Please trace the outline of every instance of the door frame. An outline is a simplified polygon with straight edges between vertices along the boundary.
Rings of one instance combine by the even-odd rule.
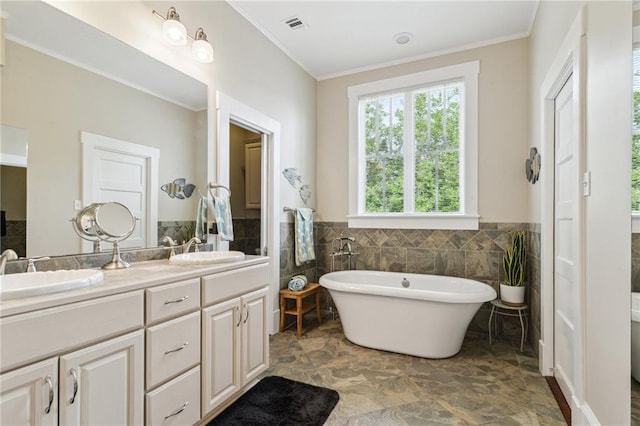
[[[217,131],[217,144],[209,138],[209,164],[207,174],[208,182],[214,181],[225,186],[229,186],[229,159],[230,155],[229,126],[233,123],[262,134],[263,146],[263,152],[266,151],[266,161],[268,166],[263,172],[263,185],[266,185],[266,206],[262,207],[267,214],[267,254],[270,258],[269,269],[269,291],[268,306],[271,306],[271,313],[268,317],[268,328],[271,334],[276,334],[279,318],[278,294],[280,287],[280,232],[279,227],[280,213],[278,209],[280,197],[280,189],[278,176],[280,167],[279,148],[280,144],[281,126],[279,122],[252,108],[226,95],[220,91],[216,91]],[[228,249],[228,243],[221,241],[217,238],[217,249],[224,250]],[[266,246],[263,240],[261,249]]]
[[[555,154],[555,99],[569,77],[573,76],[573,92],[574,130],[577,139],[575,179],[582,183],[585,170],[585,123],[586,87],[586,10],[582,7],[547,72],[540,90],[541,108],[541,146],[542,170],[547,170],[541,174],[541,321],[541,337],[539,341],[539,369],[543,376],[554,376],[554,359],[554,250]],[[572,411],[572,421],[581,425],[585,416],[583,403],[585,398],[585,334],[584,330],[585,318],[585,290],[584,209],[583,191],[577,191],[575,203],[575,223],[574,231],[576,235],[575,272],[575,280],[577,291],[574,338],[573,382],[574,392],[569,401]]]
[[[147,171],[146,175],[147,183],[146,205],[147,211],[146,240],[146,247],[156,247],[158,243],[158,212],[159,164],[160,150],[152,147],[125,141],[84,131],[81,131],[82,169],[82,205],[85,206],[96,201],[93,197],[93,191],[95,183],[95,153],[96,149],[129,155],[143,158],[147,164]],[[91,242],[81,239],[82,252],[89,252],[93,250]]]

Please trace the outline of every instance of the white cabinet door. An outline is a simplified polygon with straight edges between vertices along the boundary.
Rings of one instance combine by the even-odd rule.
[[[227,399],[241,389],[240,365],[240,352],[241,348],[240,333],[240,298],[235,298],[228,301],[217,304],[203,310],[202,341],[203,354],[202,363],[202,411],[203,417]]]
[[[27,366],[0,376],[0,424],[7,426],[31,426],[40,425],[53,426],[58,424],[58,399],[57,395],[58,371],[58,358],[54,357],[44,361]]]
[[[60,357],[60,424],[67,425],[139,425],[143,423],[143,409],[144,335],[142,330],[112,339]]]
[[[260,289],[242,297],[242,312],[244,316],[242,322],[242,384],[245,385],[255,378],[262,372],[267,369],[269,362],[269,348],[267,324],[267,300],[268,288]]]

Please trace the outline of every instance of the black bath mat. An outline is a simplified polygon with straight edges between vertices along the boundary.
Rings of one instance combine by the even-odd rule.
[[[334,390],[302,383],[277,376],[270,376],[264,378],[223,412],[210,422],[207,426],[249,425],[254,426],[291,425],[322,426],[339,400],[339,394]]]

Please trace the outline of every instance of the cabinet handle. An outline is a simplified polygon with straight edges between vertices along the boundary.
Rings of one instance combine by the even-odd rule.
[[[236,325],[236,327],[240,327],[239,326],[242,320],[242,312],[240,312],[239,319]],[[236,312],[240,311],[238,307],[235,307]]]
[[[77,395],[78,389],[78,380],[77,373],[75,368],[71,368],[69,372],[73,377],[74,382],[73,383],[73,394],[69,401],[69,404],[73,404],[75,401]]]
[[[184,349],[188,346],[189,342],[188,341],[184,341],[186,342],[179,347],[171,350],[166,351],[164,354],[166,355],[171,353],[180,351]]]
[[[49,395],[49,401],[48,406],[44,409],[45,414],[49,414],[54,400],[54,393],[53,384],[51,376],[46,376],[45,379],[44,379],[49,388],[48,397]]]
[[[179,414],[184,411],[189,404],[189,403],[187,400],[180,408],[172,413],[171,413],[164,417],[164,420],[166,420],[170,418]]]
[[[244,323],[246,324],[248,320],[249,316],[249,312],[247,304],[246,305],[245,303],[244,308],[246,311],[246,316],[243,322]]]
[[[189,299],[189,296],[187,295],[177,299],[171,300],[167,300],[163,303],[166,305],[170,304],[183,302]]]

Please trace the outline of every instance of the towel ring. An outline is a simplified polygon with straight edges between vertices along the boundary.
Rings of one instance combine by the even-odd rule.
[[[208,186],[209,186],[209,190],[213,198],[215,198],[215,195],[213,191],[214,189],[219,188],[226,190],[228,192],[229,198],[231,195],[231,193],[230,189],[226,186],[221,184],[218,184],[214,182],[210,182]]]

